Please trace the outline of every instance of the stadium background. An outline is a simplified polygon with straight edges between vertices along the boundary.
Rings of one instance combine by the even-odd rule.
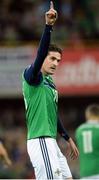
[[[0,162],[0,178],[16,179],[21,178],[32,178],[34,175],[32,169],[26,150],[26,137],[25,114],[21,86],[21,75],[25,67],[32,62],[36,55],[37,48],[44,25],[44,14],[47,9],[48,11],[49,1],[41,0],[20,0],[19,2],[16,0],[0,0],[0,137],[8,151],[13,163],[11,167],[7,168],[2,160]],[[95,0],[54,0],[55,6],[58,12],[59,17],[52,34],[52,41],[60,45],[63,49],[63,59],[54,77],[59,93],[59,107],[60,115],[66,128],[72,137],[75,139],[75,130],[79,124],[85,121],[84,112],[86,106],[92,103],[99,103],[99,1]],[[74,161],[69,161],[72,172],[75,178],[79,178],[79,165],[78,160]],[[58,137],[58,141],[65,155],[65,150],[66,146],[65,142],[62,138]]]

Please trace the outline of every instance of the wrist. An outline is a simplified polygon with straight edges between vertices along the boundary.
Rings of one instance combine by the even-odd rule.
[[[68,139],[68,142],[71,142],[72,140],[72,138],[70,136]]]
[[[44,25],[51,27],[53,27],[51,24],[47,23]]]
[[[65,140],[69,142],[70,138],[68,134],[64,133],[63,132],[62,136]]]
[[[46,25],[53,26],[55,24],[47,22],[46,21]]]
[[[52,31],[53,30],[53,26],[48,24],[45,24],[45,26],[48,30]]]

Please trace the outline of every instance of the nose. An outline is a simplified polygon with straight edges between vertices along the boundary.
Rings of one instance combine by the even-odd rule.
[[[56,59],[54,62],[55,67],[56,66],[58,66],[58,61]]]

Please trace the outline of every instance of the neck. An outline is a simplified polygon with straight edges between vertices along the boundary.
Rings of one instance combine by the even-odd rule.
[[[51,75],[42,69],[41,70],[42,74],[46,76],[49,75]]]
[[[43,75],[46,75],[47,74],[42,67],[41,71]]]

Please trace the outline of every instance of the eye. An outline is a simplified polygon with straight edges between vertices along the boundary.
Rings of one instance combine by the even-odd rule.
[[[57,59],[55,57],[51,57],[52,62],[53,61]]]
[[[59,64],[60,60],[60,59],[58,59],[57,61]]]

